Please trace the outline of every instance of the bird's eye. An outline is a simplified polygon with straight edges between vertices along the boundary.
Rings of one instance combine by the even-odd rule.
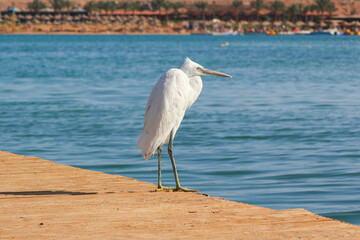
[[[201,68],[200,67],[196,67],[196,70],[201,71]]]

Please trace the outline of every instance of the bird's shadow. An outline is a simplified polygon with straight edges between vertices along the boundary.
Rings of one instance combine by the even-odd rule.
[[[0,192],[0,195],[86,195],[97,194],[97,192],[80,192],[62,191],[20,191],[16,192]]]

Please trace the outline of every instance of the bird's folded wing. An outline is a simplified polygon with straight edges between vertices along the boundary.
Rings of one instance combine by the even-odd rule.
[[[172,130],[176,131],[180,124],[184,116],[187,104],[187,100],[189,93],[189,80],[186,74],[184,74],[180,69],[171,69],[160,78],[149,96],[144,118],[144,126],[138,141],[138,147],[141,146],[143,155],[147,160],[152,155],[158,146],[165,143],[168,139],[169,135]]]

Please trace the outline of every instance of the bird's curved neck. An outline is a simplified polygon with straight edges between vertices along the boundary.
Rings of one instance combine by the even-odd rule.
[[[190,70],[192,69],[190,68],[185,64],[183,65],[179,68],[179,69],[185,73],[189,78],[194,77],[193,74],[194,73]]]
[[[191,106],[196,100],[200,94],[203,86],[201,77],[200,76],[196,76],[194,77],[189,77],[190,91],[189,101],[188,104],[188,108],[192,107]]]

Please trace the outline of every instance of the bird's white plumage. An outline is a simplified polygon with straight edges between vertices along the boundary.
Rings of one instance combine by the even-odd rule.
[[[141,147],[143,156],[146,160],[153,156],[156,149],[161,145],[168,142],[171,131],[173,131],[173,138],[178,129],[185,114],[185,112],[197,99],[202,89],[202,81],[199,75],[195,70],[197,66],[201,67],[201,66],[187,58],[183,66],[178,69],[170,69],[163,75],[160,78],[153,89],[148,100],[144,117],[144,124],[143,129],[139,136],[137,148]]]
[[[154,155],[156,149],[159,148],[158,157],[158,187],[155,191],[169,190],[190,192],[197,191],[181,187],[177,172],[176,166],[173,154],[173,139],[179,127],[187,109],[196,101],[202,89],[202,80],[200,76],[208,74],[231,78],[230,75],[204,68],[200,65],[187,58],[184,63],[179,69],[171,69],[159,78],[148,99],[144,117],[144,125],[138,140],[137,148],[141,147],[143,157],[147,160]],[[163,187],[161,183],[161,147],[164,143],[169,143],[168,147],[168,151],[173,168],[176,186],[175,188]]]

